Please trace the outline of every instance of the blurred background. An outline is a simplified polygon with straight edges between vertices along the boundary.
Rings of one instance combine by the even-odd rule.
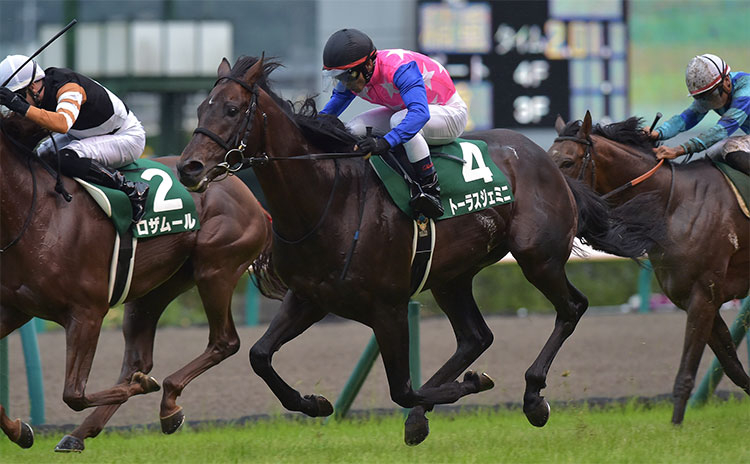
[[[357,28],[369,34],[378,48],[408,48],[428,54],[444,63],[470,107],[472,129],[504,127],[522,131],[547,150],[555,136],[553,126],[557,113],[566,120],[582,118],[589,109],[596,122],[606,123],[637,115],[650,123],[658,110],[667,118],[690,105],[684,80],[685,65],[696,54],[713,53],[723,57],[734,70],[750,71],[750,26],[750,0],[529,0],[523,1],[343,0],[0,0],[0,54],[31,54],[73,18],[80,22],[38,57],[41,66],[68,67],[92,77],[120,96],[143,122],[149,138],[144,156],[178,155],[197,126],[196,109],[214,83],[218,65],[224,56],[233,64],[239,55],[275,56],[285,65],[273,73],[275,91],[291,101],[315,94],[320,108],[331,94],[321,78],[321,51],[330,34],[343,27]],[[586,264],[581,280],[571,279],[596,301],[597,286],[586,290],[587,275],[600,274],[596,264]],[[711,113],[696,129],[669,142],[671,146],[715,123],[718,117]],[[371,106],[359,99],[340,117],[345,121]],[[503,277],[516,295],[526,282],[516,275]],[[605,298],[611,303],[620,302],[633,292],[630,280],[625,290]],[[240,175],[263,202],[251,170]],[[531,287],[525,301],[505,303],[510,310],[540,297]],[[491,290],[477,290],[479,300],[486,293],[505,293],[495,285]],[[628,278],[636,280],[630,262]],[[613,275],[610,282],[625,283]]]

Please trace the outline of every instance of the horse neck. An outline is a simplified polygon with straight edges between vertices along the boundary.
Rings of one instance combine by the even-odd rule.
[[[334,214],[326,210],[332,195],[340,197],[345,188],[341,178],[336,185],[337,192],[332,191],[336,174],[335,162],[328,160],[301,160],[297,161],[270,161],[265,165],[254,169],[269,206],[276,230],[283,236],[292,239],[305,233],[315,226],[323,214]],[[309,144],[295,123],[274,103],[272,107],[268,107],[268,102],[263,102],[270,111],[266,110],[267,120],[265,131],[265,146],[269,158],[287,158],[319,151]]]
[[[21,223],[25,220],[31,201],[33,185],[29,172],[27,162],[22,155],[16,152],[14,147],[4,136],[0,134],[0,208],[2,212],[0,222],[0,246],[4,245],[10,239],[9,235],[17,232]],[[40,177],[37,175],[37,183]],[[37,191],[41,187],[37,186]]]
[[[644,153],[641,149],[610,140],[599,136],[592,136],[594,143],[594,153],[592,157],[596,170],[596,176],[594,190],[601,194],[605,194],[643,175],[656,166],[657,162],[651,153]],[[625,199],[629,198],[643,190],[662,192],[668,193],[670,178],[669,169],[664,165],[645,180],[633,187],[627,189],[621,197]]]

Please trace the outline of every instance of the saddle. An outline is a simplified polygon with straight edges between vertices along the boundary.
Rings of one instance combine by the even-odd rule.
[[[737,200],[738,205],[746,217],[750,218],[750,177],[742,172],[723,162],[711,159],[715,166],[720,170],[727,181]]]

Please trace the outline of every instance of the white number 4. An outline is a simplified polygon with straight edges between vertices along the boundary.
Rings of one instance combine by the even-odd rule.
[[[490,183],[494,179],[491,171],[485,164],[479,147],[471,143],[461,142],[460,144],[463,153],[463,157],[465,162],[462,169],[462,174],[465,182],[469,182],[480,179],[483,179],[485,183]]]
[[[166,196],[173,184],[171,177],[158,169],[150,168],[144,171],[140,177],[146,180],[150,180],[155,176],[159,176],[162,180],[156,192],[153,203],[153,208],[155,213],[182,209],[183,205],[182,200],[178,198],[166,200]]]

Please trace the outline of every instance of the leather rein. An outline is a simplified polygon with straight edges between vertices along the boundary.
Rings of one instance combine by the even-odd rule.
[[[581,144],[585,146],[585,151],[583,157],[583,163],[577,179],[583,181],[586,169],[589,162],[591,163],[592,171],[592,188],[594,188],[596,181],[596,170],[595,161],[593,155],[595,155],[593,140],[588,135],[585,139],[574,136],[559,136],[553,142],[572,141]],[[602,198],[606,199],[640,183],[652,176],[664,162],[662,158],[655,166],[645,173],[603,195]]]

